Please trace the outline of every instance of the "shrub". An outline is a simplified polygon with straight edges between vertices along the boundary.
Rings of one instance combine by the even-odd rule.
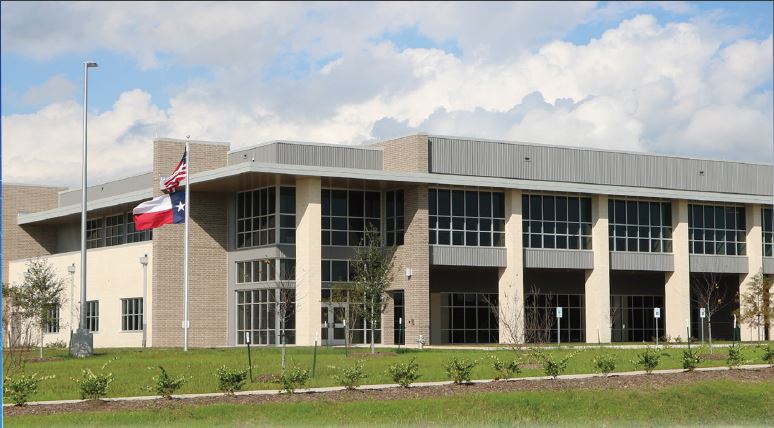
[[[542,363],[545,374],[555,379],[564,372],[570,359],[575,356],[574,352],[567,355],[563,358],[558,360],[554,359],[553,355],[540,351],[538,351],[536,356]]]
[[[37,372],[29,376],[22,373],[18,376],[14,377],[6,377],[3,386],[3,393],[10,398],[11,402],[18,406],[22,406],[26,404],[30,396],[36,393],[40,382],[54,377],[55,376],[37,377]]]
[[[662,353],[655,349],[648,346],[643,352],[637,355],[637,360],[633,361],[636,366],[641,367],[645,370],[647,374],[651,374],[656,367],[658,366]]]
[[[453,380],[454,384],[470,383],[473,368],[477,365],[477,361],[474,360],[470,361],[466,359],[458,359],[454,357],[446,363],[445,368],[448,377]]]
[[[771,345],[767,345],[763,350],[762,360],[767,363],[772,364],[774,364],[774,349]]]
[[[97,400],[106,396],[107,396],[110,384],[113,380],[113,375],[111,372],[105,373],[103,365],[103,369],[100,373],[96,374],[90,369],[83,369],[81,379],[76,381],[79,385],[81,399]]]
[[[616,365],[616,361],[615,357],[611,354],[603,354],[595,357],[593,361],[593,364],[596,371],[602,373],[608,377],[611,372],[615,371]]]
[[[728,365],[730,369],[738,368],[742,364],[743,360],[742,351],[742,347],[736,343],[731,345],[728,349],[728,355],[726,360]]]
[[[353,390],[360,386],[362,380],[366,378],[367,376],[364,369],[364,361],[360,360],[355,365],[341,369],[341,373],[334,375],[334,379],[348,390]]]
[[[419,365],[416,363],[416,359],[412,358],[408,363],[399,363],[392,365],[390,365],[387,371],[393,381],[404,388],[409,388],[411,384],[418,380],[420,376],[418,372]]]
[[[692,349],[685,349],[682,353],[682,364],[684,369],[688,371],[692,371],[697,368],[701,361],[701,358],[697,350]]]
[[[240,391],[246,382],[247,376],[247,369],[229,369],[225,365],[217,369],[216,374],[218,381],[218,390],[227,395],[233,395],[235,391]]]
[[[297,388],[304,386],[310,377],[310,371],[308,370],[297,367],[290,368],[281,374],[279,378],[284,390],[291,394],[293,394]]]
[[[154,391],[156,394],[168,399],[171,399],[173,394],[183,386],[188,380],[185,376],[173,377],[170,376],[163,367],[159,366],[160,374],[152,378],[154,384],[153,387],[146,387],[146,389]]]
[[[57,341],[53,341],[46,344],[46,348],[53,349],[66,349],[68,346],[67,342],[63,340],[59,340]]]
[[[505,362],[499,359],[496,355],[492,355],[492,368],[499,374],[493,379],[495,380],[506,379],[514,377],[521,372],[521,362],[515,359]]]

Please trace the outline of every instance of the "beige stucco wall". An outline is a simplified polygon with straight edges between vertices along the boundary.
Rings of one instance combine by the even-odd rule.
[[[673,230],[672,234],[674,262],[674,271],[665,274],[666,278],[664,296],[665,334],[673,338],[680,337],[685,339],[687,334],[686,327],[687,322],[690,318],[690,269],[689,265],[690,257],[688,223],[688,201],[680,200],[672,203]]]
[[[147,253],[149,259],[146,316],[148,331],[147,346],[151,346],[152,319],[152,274],[152,241],[87,250],[87,300],[99,300],[99,331],[94,333],[94,348],[119,347],[140,347],[142,343],[142,331],[121,332],[121,299],[143,297],[143,268],[138,259]],[[80,252],[71,252],[46,256],[46,260],[51,264],[65,284],[65,289],[60,309],[60,333],[44,334],[44,343],[59,341],[69,343],[70,325],[70,298],[71,278],[66,268],[74,263],[76,268],[73,292],[74,300],[73,329],[77,328],[79,320],[80,292]],[[12,286],[20,284],[27,267],[27,259],[9,261],[9,278]]]
[[[321,179],[317,177],[300,179],[296,180],[296,319],[296,344],[306,346],[313,345],[320,330],[321,298]]]
[[[586,271],[585,294],[585,324],[586,342],[591,343],[597,342],[606,343],[611,341],[610,320],[610,270],[608,212],[608,196],[592,196],[592,244],[594,269]]]
[[[507,267],[499,269],[498,297],[499,303],[499,343],[524,343],[524,265],[522,210],[522,193],[519,189],[506,192],[505,210],[506,214],[505,235],[505,243],[507,254]]]
[[[740,297],[749,291],[752,278],[762,270],[763,266],[762,241],[762,226],[761,205],[749,205],[745,208],[747,229],[746,238],[746,251],[748,263],[748,272],[740,275],[739,293]],[[758,340],[758,330],[750,324],[745,323],[740,326],[740,332],[741,340],[745,341]]]

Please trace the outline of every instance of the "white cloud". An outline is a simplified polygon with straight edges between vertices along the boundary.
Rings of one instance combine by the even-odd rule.
[[[619,23],[594,40],[582,45],[552,40],[588,16],[586,3],[566,11],[555,5],[542,9],[530,4],[498,4],[478,10],[473,4],[365,5],[336,4],[273,7],[254,5],[241,9],[231,3],[213,12],[212,4],[187,8],[169,4],[142,5],[135,8],[90,8],[89,13],[100,13],[112,24],[93,31],[115,28],[114,40],[95,41],[153,66],[159,64],[159,53],[171,53],[191,63],[215,63],[213,78],[185,83],[171,95],[168,108],[160,109],[142,89],[123,93],[112,108],[90,119],[93,178],[108,178],[150,168],[150,146],[154,135],[232,141],[232,148],[278,138],[355,144],[414,131],[560,144],[753,160],[769,157],[772,134],[771,90],[760,91],[772,82],[772,40],[740,39],[738,33],[725,31],[704,19],[661,25],[653,16],[643,15]],[[6,176],[14,180],[76,183],[80,159],[80,106],[74,102],[55,98],[49,105],[33,113],[3,117],[3,166]],[[383,32],[398,31],[416,24],[430,37],[440,41],[454,38],[465,52],[460,57],[439,49],[401,49],[389,41],[375,41]],[[312,59],[329,58],[307,75],[262,77],[260,64],[275,59],[280,45],[284,52],[309,52]],[[47,46],[37,34],[19,38],[19,28],[5,29],[23,46],[45,57],[76,49],[85,35],[70,30],[55,33],[67,39]],[[555,14],[558,22],[520,42],[519,37],[552,19]],[[179,26],[158,22],[156,15],[180,14]],[[26,150],[32,140],[43,149],[32,153]],[[81,5],[64,4],[70,14]],[[212,31],[206,31],[213,21],[221,21]],[[139,15],[147,19],[133,26]],[[507,27],[509,21],[525,25]]]
[[[39,108],[55,102],[72,99],[75,93],[76,87],[74,83],[62,75],[56,75],[39,85],[31,87],[22,97],[21,102],[26,106]]]

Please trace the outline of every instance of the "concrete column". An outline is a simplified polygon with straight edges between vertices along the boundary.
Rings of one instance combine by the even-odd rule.
[[[314,344],[315,333],[319,332],[320,328],[321,294],[321,180],[317,177],[297,179],[296,184],[296,312],[296,344],[307,346]]]
[[[611,341],[610,320],[610,267],[608,213],[608,197],[604,195],[592,196],[592,244],[594,268],[586,272],[585,291],[585,315],[586,343],[592,343],[600,342],[607,343]]]
[[[761,205],[749,205],[745,207],[747,232],[746,235],[746,252],[748,263],[748,272],[745,274],[740,274],[740,283],[739,287],[740,303],[741,305],[741,296],[750,290],[750,283],[755,275],[761,272],[763,267],[762,236],[762,226]],[[740,331],[741,340],[746,341],[758,340],[758,327],[753,327],[749,324],[741,324]],[[761,337],[763,337],[763,329],[761,329]]]
[[[499,269],[499,280],[498,284],[499,298],[498,318],[499,322],[499,343],[524,343],[524,263],[522,215],[522,192],[518,190],[506,191],[505,204],[506,221],[505,228],[505,245],[507,253],[506,267]]]
[[[672,202],[672,248],[674,259],[674,272],[666,272],[665,295],[665,304],[664,313],[666,334],[674,338],[679,336],[683,339],[686,335],[686,322],[691,319],[690,308],[690,269],[689,262],[690,258],[688,224],[688,202],[684,200]],[[690,333],[695,336],[694,332]]]

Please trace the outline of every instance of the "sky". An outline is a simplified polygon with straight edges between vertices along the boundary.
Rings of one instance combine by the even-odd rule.
[[[9,182],[79,186],[81,169],[83,60],[95,60],[100,66],[89,73],[89,184],[151,171],[153,138],[166,137],[230,142],[232,150],[274,139],[360,145],[415,132],[767,163],[772,161],[773,124],[772,75],[772,2],[702,2],[328,3],[150,3],[5,2],[1,3],[2,179]]]

